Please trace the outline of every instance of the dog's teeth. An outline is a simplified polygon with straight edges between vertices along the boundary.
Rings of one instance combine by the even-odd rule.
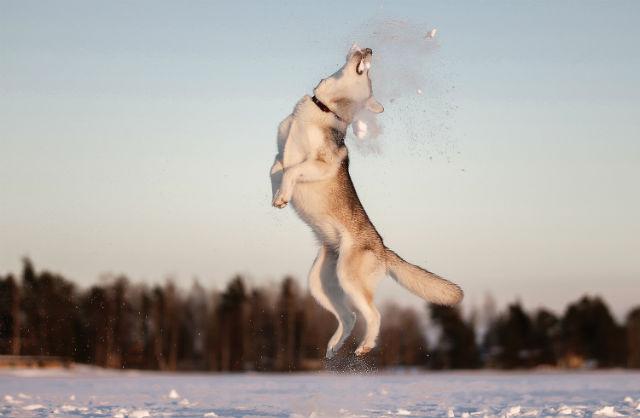
[[[365,67],[367,70],[370,69],[371,65],[371,63],[369,62],[365,62]]]

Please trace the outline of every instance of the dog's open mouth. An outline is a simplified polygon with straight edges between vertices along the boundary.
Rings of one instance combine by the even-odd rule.
[[[356,68],[356,72],[361,76],[366,70],[370,69],[371,63],[372,50],[370,48],[366,48],[362,50],[358,50],[354,53],[360,55],[359,62]]]

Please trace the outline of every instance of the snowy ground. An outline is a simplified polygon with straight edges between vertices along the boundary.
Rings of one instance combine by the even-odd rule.
[[[410,416],[414,417],[551,416],[640,416],[640,374],[620,371],[564,373],[549,372],[521,373],[477,372],[348,375],[331,373],[278,375],[251,374],[233,375],[207,374],[173,374],[146,372],[123,372],[88,369],[67,370],[0,370],[0,415],[16,417],[89,417],[98,416],[131,417],[157,416],[186,417],[380,417]]]

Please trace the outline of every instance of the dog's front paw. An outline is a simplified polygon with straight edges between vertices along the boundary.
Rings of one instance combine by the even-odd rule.
[[[288,202],[281,193],[277,193],[275,198],[273,200],[272,205],[277,208],[281,209],[285,207],[288,203]]]

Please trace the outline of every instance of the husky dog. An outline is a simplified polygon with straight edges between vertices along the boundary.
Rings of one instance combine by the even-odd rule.
[[[292,114],[282,121],[278,130],[278,151],[271,169],[273,206],[283,208],[290,202],[300,218],[310,226],[321,245],[309,274],[310,291],[319,304],[336,316],[338,327],[327,346],[326,357],[331,358],[336,354],[352,331],[357,317],[350,306],[359,310],[366,322],[366,334],[354,354],[363,355],[374,349],[380,326],[380,314],[373,302],[375,289],[381,278],[388,274],[410,291],[432,303],[454,305],[462,300],[463,293],[459,286],[428,271],[407,262],[384,245],[383,240],[368,217],[358,197],[349,173],[348,151],[344,142],[347,128],[359,111],[383,112],[383,106],[373,97],[369,71],[371,65],[372,49],[360,49],[354,46],[348,53],[344,66],[331,76],[320,81],[313,91],[313,98],[306,95],[297,103]]]

